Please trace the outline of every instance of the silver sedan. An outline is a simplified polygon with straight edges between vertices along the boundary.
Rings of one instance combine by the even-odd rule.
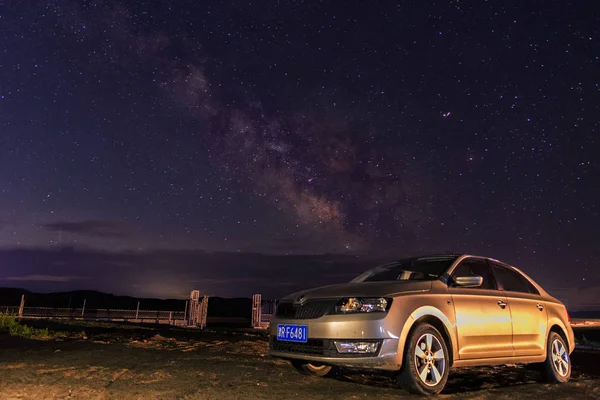
[[[282,299],[271,322],[269,355],[290,360],[295,367],[305,373],[320,376],[328,375],[334,367],[366,368],[398,371],[399,384],[409,392],[428,395],[439,393],[445,385],[450,367],[523,363],[539,363],[548,381],[567,382],[571,372],[570,354],[574,348],[574,337],[565,306],[520,270],[496,260],[484,257],[452,254],[410,258],[373,268],[346,284],[323,287],[292,294]]]

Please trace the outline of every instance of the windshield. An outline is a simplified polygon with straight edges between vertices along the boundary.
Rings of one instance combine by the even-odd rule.
[[[367,271],[354,279],[350,283],[367,282],[390,281],[425,280],[433,280],[439,278],[452,264],[457,256],[436,256],[434,257],[424,257],[407,259],[376,267]]]

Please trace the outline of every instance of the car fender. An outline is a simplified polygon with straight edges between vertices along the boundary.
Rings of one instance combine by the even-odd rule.
[[[572,328],[564,323],[558,312],[552,307],[547,307],[548,311],[547,327],[546,338],[550,333],[551,327],[555,325],[561,328],[565,335],[567,340],[570,354],[573,351],[575,346],[574,334]],[[547,340],[544,346],[545,350],[547,346]]]
[[[414,325],[420,320],[429,317],[433,317],[442,322],[446,332],[440,332],[449,336],[451,343],[452,359],[458,354],[456,337],[454,324],[450,320],[442,311],[435,307],[428,305],[417,308],[413,311],[406,320],[401,332],[399,339],[398,356],[398,361],[402,364],[403,362],[405,346],[410,332]]]

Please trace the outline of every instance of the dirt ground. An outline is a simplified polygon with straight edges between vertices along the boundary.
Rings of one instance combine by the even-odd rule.
[[[213,399],[217,400],[240,399],[382,399],[397,399],[414,397],[395,387],[393,377],[374,373],[343,371],[332,378],[318,378],[301,375],[286,362],[266,357],[267,339],[264,333],[245,329],[208,329],[202,332],[152,327],[142,327],[105,323],[76,323],[62,324],[52,323],[51,328],[75,333],[70,338],[37,340],[0,335],[0,399]],[[446,389],[438,398],[445,399],[520,399],[558,398],[600,399],[600,351],[584,345],[572,354],[573,376],[568,384],[554,385],[541,383],[536,372],[529,368],[514,366],[452,369]],[[600,329],[587,327],[576,330],[578,337],[595,338],[600,336]]]

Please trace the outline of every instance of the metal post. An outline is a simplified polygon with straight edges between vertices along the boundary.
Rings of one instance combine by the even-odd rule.
[[[84,299],[82,308],[81,317],[82,319],[84,316],[85,309],[86,303],[86,299]]]
[[[140,301],[138,301],[137,304],[136,313],[136,318],[135,316],[136,321],[138,319],[139,311]]]
[[[25,298],[23,293],[21,300],[18,312],[18,316],[20,319],[23,315],[24,307]]]

